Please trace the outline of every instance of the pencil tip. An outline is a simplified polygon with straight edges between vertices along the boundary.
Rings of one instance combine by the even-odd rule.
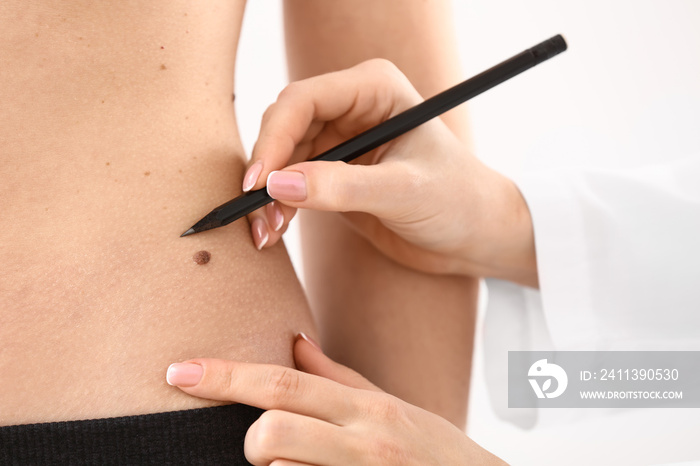
[[[180,236],[183,237],[193,234],[195,232],[194,228],[191,228],[185,232]]]

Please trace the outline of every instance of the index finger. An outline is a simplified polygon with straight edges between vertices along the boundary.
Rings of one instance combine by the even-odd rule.
[[[202,367],[202,376],[198,383],[190,386],[178,385],[178,388],[191,395],[208,399],[237,402],[267,410],[278,409],[316,418],[338,425],[345,425],[358,411],[359,407],[356,401],[357,389],[350,388],[325,378],[305,373],[286,367],[267,364],[257,364],[226,360],[201,358],[189,360],[176,369],[192,372],[198,371],[197,367],[184,367],[198,365]]]
[[[347,139],[377,124],[415,104],[421,99],[406,77],[390,62],[380,59],[374,59],[347,69],[310,78],[292,83],[281,92],[276,102],[268,108],[264,115],[259,136],[254,148],[250,164],[260,163],[260,172],[252,189],[262,189],[270,172],[280,169],[288,164],[297,146],[314,138],[323,128],[323,123],[332,121],[340,137]]]

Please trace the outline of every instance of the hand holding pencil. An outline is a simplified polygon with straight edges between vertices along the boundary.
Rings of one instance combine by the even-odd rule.
[[[421,102],[421,97],[399,70],[385,60],[371,60],[349,69],[296,82],[287,87],[264,115],[259,136],[243,184],[244,191],[266,188],[276,202],[249,214],[254,242],[259,249],[276,244],[298,208],[342,212],[353,227],[384,254],[403,265],[427,272],[501,277],[536,285],[536,270],[531,218],[526,204],[514,184],[504,176],[486,166],[473,156],[439,119],[434,119],[362,156],[353,163],[317,161],[306,162],[312,157]]]

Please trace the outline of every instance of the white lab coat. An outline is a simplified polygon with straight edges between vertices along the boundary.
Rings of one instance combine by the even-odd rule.
[[[578,409],[507,409],[507,350],[700,350],[700,154],[664,163],[632,169],[610,170],[571,168],[527,173],[515,179],[532,213],[540,284],[540,291],[497,280],[487,280],[489,298],[485,317],[483,338],[486,378],[491,404],[500,418],[534,433],[533,452],[539,436],[545,439],[569,439],[573,448],[599,436],[602,449],[634,445],[639,458],[652,462],[685,461],[691,458],[700,459],[700,449],[696,440],[700,430],[700,409],[590,410]],[[560,459],[574,465],[583,457],[562,450]],[[550,460],[558,457],[555,450],[542,457]],[[631,457],[622,455],[618,459],[625,465]]]

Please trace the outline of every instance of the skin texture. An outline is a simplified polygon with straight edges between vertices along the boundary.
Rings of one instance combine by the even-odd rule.
[[[208,2],[207,7],[188,1],[63,2],[10,0],[1,2],[0,79],[0,197],[3,206],[0,251],[4,261],[0,277],[0,370],[3,387],[0,399],[0,425],[139,414],[207,406],[217,403],[188,396],[164,383],[163,372],[171,361],[202,355],[293,366],[292,345],[296,331],[315,332],[307,303],[282,244],[258,253],[245,220],[211,232],[180,239],[181,233],[218,204],[238,195],[246,160],[238,137],[232,100],[236,46],[245,3],[226,0]],[[194,252],[207,249],[214,259],[202,267],[193,261]]]
[[[195,359],[186,362],[201,368],[201,379],[188,381],[180,386],[183,391],[200,397],[241,402],[268,410],[248,429],[245,441],[245,457],[254,465],[329,464],[400,465],[501,465],[505,463],[480,447],[445,419],[387,394],[359,374],[326,358],[314,342],[299,336],[294,347],[295,363],[305,373],[277,366],[252,364],[214,359]]]

